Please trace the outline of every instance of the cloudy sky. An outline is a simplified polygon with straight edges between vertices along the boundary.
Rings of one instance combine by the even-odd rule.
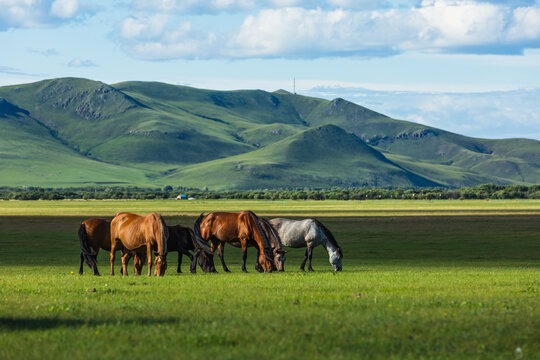
[[[64,76],[84,77],[109,83],[131,80],[157,81],[215,89],[262,89],[272,91],[282,88],[291,91],[296,77],[296,91],[301,94],[328,98],[341,97],[399,119],[414,121],[470,136],[490,138],[526,137],[540,140],[540,0],[289,0],[126,0],[122,1],[88,0],[0,0],[0,85],[17,84]]]

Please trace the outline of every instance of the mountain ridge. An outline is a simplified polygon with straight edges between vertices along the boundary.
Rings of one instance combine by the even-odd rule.
[[[248,189],[301,187],[362,186],[372,187],[469,186],[487,182],[499,184],[535,184],[540,178],[540,142],[528,139],[510,139],[496,140],[471,138],[428,126],[391,118],[341,98],[330,100],[308,97],[281,90],[270,92],[259,90],[218,91],[154,82],[129,81],[111,85],[82,78],[59,78],[28,84],[0,87],[0,119],[7,136],[0,140],[0,165],[11,171],[0,176],[0,185],[11,185],[15,183],[31,185],[56,184],[53,176],[25,175],[15,163],[15,158],[32,163],[29,154],[17,150],[24,144],[11,139],[27,139],[29,148],[42,148],[34,135],[30,119],[46,128],[54,140],[47,138],[46,142],[51,150],[66,155],[61,146],[67,146],[82,158],[72,158],[75,163],[85,160],[114,168],[115,180],[135,185],[144,184],[164,185],[171,183],[203,188]],[[103,170],[93,178],[91,168],[84,172],[84,182],[102,182]],[[64,175],[70,168],[51,161],[50,168],[62,167]],[[15,125],[15,119],[29,121],[24,127]],[[76,179],[76,174],[69,174],[69,179]],[[122,176],[123,168],[130,176]]]

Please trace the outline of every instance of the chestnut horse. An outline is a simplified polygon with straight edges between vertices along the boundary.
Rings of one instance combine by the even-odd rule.
[[[94,275],[100,276],[97,266],[97,256],[100,249],[111,251],[110,225],[110,221],[102,218],[92,218],[84,221],[81,224],[78,231],[78,235],[81,249],[79,274],[83,275],[83,262],[86,262],[88,266],[94,270]],[[124,247],[120,245],[116,250],[121,250],[124,255],[125,250]],[[135,267],[135,272],[137,272],[137,267]]]
[[[190,273],[196,273],[196,257],[192,255],[189,251],[194,251],[197,255],[201,254],[202,256],[198,257],[199,263],[203,271],[207,272],[210,270],[205,267],[207,261],[204,253],[212,255],[209,248],[201,239],[196,237],[192,229],[181,225],[177,225],[173,226],[167,226],[169,237],[167,241],[167,252],[170,253],[176,251],[178,252],[178,260],[177,273],[181,273],[182,256],[184,255],[190,258]],[[142,266],[142,261],[135,258],[136,263],[135,264],[136,273],[140,274]]]
[[[268,220],[258,216],[259,223],[261,228],[269,242],[272,252],[272,270],[276,270],[280,272],[284,271],[284,263],[286,259],[285,255],[287,251],[282,249],[282,246],[277,232],[271,225]],[[264,272],[259,261],[257,261],[255,267],[256,270],[260,272]],[[234,241],[229,243],[236,247],[241,247],[240,241]],[[258,248],[252,243],[248,243],[248,246],[256,247],[257,251],[257,259],[259,258],[260,252]]]
[[[267,219],[259,217],[261,227],[269,240],[270,246],[272,250],[273,259],[273,263],[276,269],[280,272],[284,271],[284,263],[286,259],[285,255],[287,252],[286,250],[282,249],[282,245],[279,236],[277,232],[272,226]],[[255,268],[260,272],[262,271],[261,267],[258,261]]]
[[[252,211],[244,211],[239,213],[229,212],[213,212],[206,215],[201,214],[195,223],[194,228],[195,234],[204,240],[211,242],[211,252],[218,248],[218,253],[224,271],[230,272],[224,261],[223,253],[224,243],[234,243],[239,242],[243,253],[243,258],[242,271],[246,272],[247,247],[250,243],[257,247],[260,253],[258,259],[264,272],[272,272],[272,252],[265,234],[260,225],[258,217]]]
[[[126,212],[121,212],[116,215],[111,222],[111,250],[110,255],[111,271],[111,275],[114,275],[114,267],[115,251],[121,244],[129,251],[133,251],[137,253],[146,253],[148,264],[148,276],[151,276],[152,258],[152,250],[156,251],[156,260],[155,258],[156,269],[155,274],[159,276],[163,276],[167,266],[166,258],[167,254],[167,247],[168,229],[161,215],[152,212],[148,217]],[[127,267],[128,256],[122,255],[122,264],[123,274],[127,275],[126,271]]]

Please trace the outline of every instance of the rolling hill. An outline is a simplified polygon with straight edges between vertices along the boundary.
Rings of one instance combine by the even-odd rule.
[[[359,186],[378,187],[470,186],[482,183],[513,184],[540,183],[540,142],[526,139],[491,140],[471,138],[415,123],[396,120],[342,99],[327,100],[302,96],[279,90],[272,93],[258,90],[215,91],[151,82],[127,82],[111,85],[81,78],[62,78],[21,85],[0,87],[0,122],[2,133],[0,140],[0,185],[74,186],[84,184],[176,185],[215,189],[252,189],[309,187],[326,188],[334,186],[353,187]]]

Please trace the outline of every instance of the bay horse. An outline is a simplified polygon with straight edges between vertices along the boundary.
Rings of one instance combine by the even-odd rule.
[[[101,248],[102,250],[111,251],[110,225],[110,221],[102,218],[91,218],[82,222],[79,228],[78,233],[81,251],[80,256],[80,261],[79,274],[83,275],[83,263],[86,262],[89,267],[94,270],[94,275],[100,276],[97,265],[97,256]],[[125,249],[120,243],[116,250],[120,250],[124,255]],[[137,272],[137,266],[135,266],[135,272]]]
[[[335,271],[342,271],[342,260],[343,256],[342,251],[332,233],[319,221],[313,218],[298,221],[282,218],[275,218],[268,221],[278,233],[282,245],[295,248],[307,247],[304,259],[300,267],[301,270],[304,271],[305,263],[309,258],[308,271],[314,271],[311,265],[313,248],[319,245],[323,246],[329,254],[329,261]]]
[[[243,253],[243,258],[242,271],[246,272],[247,247],[250,243],[259,249],[258,261],[261,265],[263,272],[272,272],[272,251],[269,245],[267,237],[261,227],[258,217],[252,211],[244,211],[242,212],[213,212],[206,215],[201,214],[195,223],[194,228],[195,235],[207,242],[211,242],[211,249],[212,253],[217,247],[223,270],[226,272],[230,272],[224,261],[223,253],[225,243],[239,243]],[[216,271],[214,266],[211,271]]]
[[[156,258],[155,263],[156,267],[154,275],[163,276],[167,267],[167,247],[168,229],[161,215],[157,213],[151,213],[150,215],[144,216],[127,212],[121,212],[116,215],[111,222],[110,230],[111,246],[110,258],[111,268],[111,275],[114,275],[114,269],[115,251],[120,244],[127,250],[142,254],[146,253],[148,266],[148,276],[151,276],[152,260],[152,250],[154,250]],[[122,264],[123,274],[126,275],[128,256],[122,255]]]

